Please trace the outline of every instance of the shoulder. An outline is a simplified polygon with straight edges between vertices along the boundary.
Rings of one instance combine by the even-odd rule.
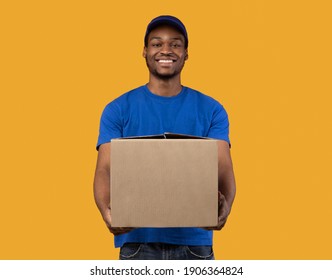
[[[122,94],[109,103],[110,104],[114,103],[119,104],[121,104],[129,101],[133,99],[139,98],[139,97],[144,91],[144,86],[141,86]]]
[[[222,104],[217,100],[208,95],[201,92],[197,90],[193,89],[189,87],[186,87],[188,95],[189,98],[194,99],[198,102],[201,106],[215,109],[220,110],[225,110]]]
[[[114,99],[106,105],[104,110],[107,112],[110,111],[118,111],[127,106],[131,103],[135,101],[140,98],[140,97],[144,91],[144,86],[141,86],[122,94]]]

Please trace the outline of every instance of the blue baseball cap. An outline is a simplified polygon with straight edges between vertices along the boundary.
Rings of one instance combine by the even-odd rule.
[[[188,37],[186,29],[183,23],[177,18],[173,16],[167,15],[163,15],[155,18],[148,24],[144,39],[144,43],[146,47],[148,42],[147,43],[149,33],[154,29],[159,26],[163,25],[167,25],[171,26],[175,28],[184,36],[185,42],[185,49],[189,48],[188,47]]]

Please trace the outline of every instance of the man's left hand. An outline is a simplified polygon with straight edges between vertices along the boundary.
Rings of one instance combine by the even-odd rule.
[[[219,191],[218,192],[218,225],[214,227],[204,227],[204,229],[209,230],[221,230],[224,226],[227,220],[228,216],[230,212],[230,209],[224,195]]]

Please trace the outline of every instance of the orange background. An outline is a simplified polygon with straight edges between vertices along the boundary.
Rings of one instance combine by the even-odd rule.
[[[183,73],[183,84],[201,91],[219,100],[228,109],[231,125],[232,152],[238,191],[232,214],[225,229],[214,236],[216,259],[332,259],[332,200],[331,167],[332,163],[331,134],[331,61],[331,1],[223,1],[215,0],[204,3],[192,1],[66,1],[3,1],[0,5],[0,75],[1,100],[0,105],[1,134],[0,259],[117,259],[118,250],[113,248],[113,237],[106,229],[93,200],[92,185],[97,154],[95,146],[97,140],[100,115],[105,105],[120,94],[147,82],[148,74],[142,54],[143,38],[146,26],[152,18],[161,14],[174,14],[186,24],[189,35],[189,57]]]

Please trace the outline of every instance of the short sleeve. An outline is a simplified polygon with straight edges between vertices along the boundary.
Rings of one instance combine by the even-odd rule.
[[[97,151],[100,145],[111,141],[111,139],[116,138],[122,137],[123,131],[121,112],[121,111],[118,105],[113,101],[106,106],[101,116],[100,122],[99,135],[97,145]]]
[[[230,145],[229,132],[229,124],[228,115],[226,111],[222,105],[218,103],[213,113],[211,124],[208,134],[208,137],[216,139],[223,140],[229,143]]]

